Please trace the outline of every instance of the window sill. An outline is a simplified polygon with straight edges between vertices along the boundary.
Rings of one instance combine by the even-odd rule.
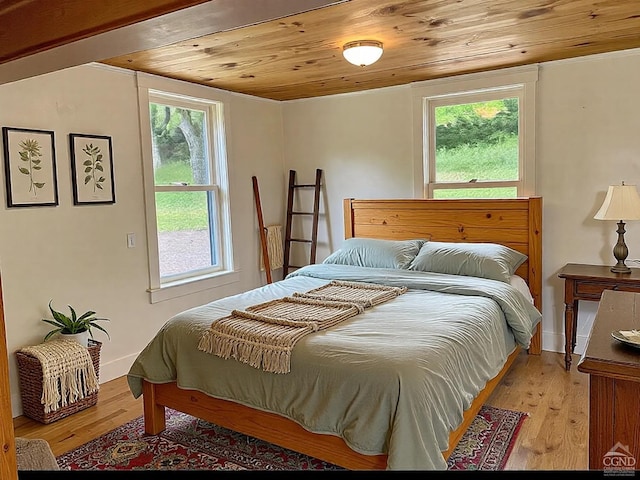
[[[159,288],[149,289],[149,293],[150,303],[156,303],[175,298],[191,294],[229,284],[238,282],[240,278],[239,272],[230,271],[225,272],[220,272],[200,277],[196,277],[165,284]]]

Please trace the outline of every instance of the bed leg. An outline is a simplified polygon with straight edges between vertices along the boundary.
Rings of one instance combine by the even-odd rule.
[[[166,429],[165,417],[165,406],[156,403],[156,394],[154,384],[143,380],[143,401],[144,415],[145,433],[149,434],[156,435]]]
[[[533,336],[531,340],[530,346],[528,350],[528,354],[533,355],[540,355],[542,350],[541,347],[541,322],[536,326],[536,331]]]

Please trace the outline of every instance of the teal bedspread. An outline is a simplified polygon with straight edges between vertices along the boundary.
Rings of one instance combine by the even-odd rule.
[[[500,371],[516,343],[527,349],[541,315],[523,295],[508,284],[477,278],[399,270],[333,265],[311,265],[298,270],[284,280],[182,312],[169,320],[136,359],[128,374],[129,387],[136,398],[142,394],[142,378],[154,383],[177,382],[178,386],[288,417],[312,432],[339,435],[354,450],[364,454],[388,454],[388,469],[447,469],[441,452],[447,449],[449,433],[461,424],[464,412],[485,384]],[[306,336],[296,344],[292,353],[291,372],[287,374],[268,373],[232,359],[226,360],[197,350],[199,338],[215,319],[228,315],[233,310],[319,287],[333,279],[368,282],[408,287],[408,292],[393,300],[374,307],[332,328]]]

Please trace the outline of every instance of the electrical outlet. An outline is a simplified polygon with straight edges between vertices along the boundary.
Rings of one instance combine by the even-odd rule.
[[[135,246],[135,234],[133,233],[128,233],[127,236],[127,248],[134,248]]]

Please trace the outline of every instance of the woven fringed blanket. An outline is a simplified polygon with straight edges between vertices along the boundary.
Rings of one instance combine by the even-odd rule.
[[[345,302],[353,303],[361,306],[367,308],[380,304],[392,299],[401,294],[406,292],[406,287],[392,287],[376,284],[357,282],[339,281],[335,280],[323,286],[304,293],[294,293],[294,297],[313,298],[323,300]]]
[[[202,337],[198,346],[199,350],[227,359],[231,358],[271,373],[289,373],[291,353],[295,344],[306,335],[335,325],[364,311],[364,309],[392,299],[406,291],[405,287],[390,287],[366,283],[333,281],[324,286],[304,293],[296,293],[292,296],[274,300],[250,307],[245,310],[233,310],[231,315],[215,321]]]
[[[95,393],[99,388],[98,380],[91,357],[87,348],[74,341],[63,339],[56,339],[37,345],[20,348],[20,351],[38,359],[42,367],[43,381],[41,402],[44,406],[44,413],[50,413]]]

